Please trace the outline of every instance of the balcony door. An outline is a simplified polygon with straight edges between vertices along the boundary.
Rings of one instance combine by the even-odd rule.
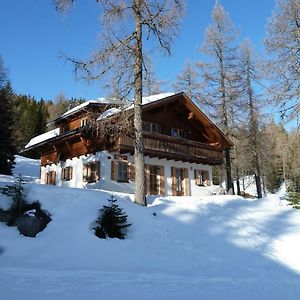
[[[175,196],[186,196],[190,195],[189,186],[188,168],[177,168],[173,167],[171,168],[172,180],[172,195]]]

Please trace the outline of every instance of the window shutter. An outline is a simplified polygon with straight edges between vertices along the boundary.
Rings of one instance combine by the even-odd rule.
[[[195,182],[196,185],[200,186],[201,184],[201,171],[199,170],[194,170]]]
[[[111,161],[111,180],[117,181],[115,180],[117,180],[118,172],[118,162],[116,161]]]
[[[48,172],[45,172],[44,177],[44,184],[48,184]]]
[[[72,180],[73,172],[73,167],[69,167],[69,180]]]
[[[204,172],[205,176],[204,174],[205,182],[205,184],[208,186],[212,185],[210,183],[209,176],[209,172],[208,171],[204,171],[205,173]]]
[[[160,168],[160,172],[159,176],[160,174],[159,190],[159,194],[161,195],[165,195],[165,182],[164,171],[164,167],[162,166],[158,167]]]
[[[61,171],[61,180],[65,180],[65,168],[62,168]]]
[[[128,167],[129,171],[128,173],[129,175],[129,180],[134,182],[135,180],[135,167],[134,163],[129,163]]]
[[[50,174],[50,184],[55,185],[56,183],[56,172],[55,171],[51,171]]]
[[[95,177],[94,177],[97,182],[100,178],[100,161],[96,161],[95,164]]]
[[[171,167],[172,184],[172,195],[175,196],[177,195],[176,190],[176,169],[175,167]]]
[[[146,192],[145,191],[146,195],[150,194],[150,167],[149,165],[145,165],[145,182],[146,180],[145,184]]]
[[[188,169],[186,168],[182,169],[185,171],[183,171],[184,177],[184,194],[185,196],[189,196],[190,194],[190,189],[189,184],[190,182],[188,173]]]
[[[89,165],[85,164],[83,166],[83,181],[86,182],[88,181],[88,166]]]

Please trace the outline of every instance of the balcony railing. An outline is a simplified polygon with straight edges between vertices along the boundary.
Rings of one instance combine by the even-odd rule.
[[[149,156],[170,159],[185,161],[218,165],[223,163],[223,154],[222,149],[217,147],[206,144],[188,140],[184,139],[176,138],[164,135],[151,133],[144,133],[144,153]],[[121,152],[133,152],[134,145],[132,138],[124,135],[119,138],[118,150]]]

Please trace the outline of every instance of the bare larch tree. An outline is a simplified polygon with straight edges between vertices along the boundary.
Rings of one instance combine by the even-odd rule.
[[[145,190],[144,161],[144,152],[142,122],[142,108],[144,60],[146,53],[145,40],[148,40],[147,45],[156,43],[161,48],[168,54],[170,54],[172,43],[179,29],[179,23],[183,14],[184,9],[182,0],[96,0],[101,10],[101,23],[102,27],[101,38],[101,43],[88,60],[69,59],[74,65],[75,71],[87,80],[107,79],[118,85],[120,94],[127,96],[133,91],[134,99],[134,150],[136,187],[135,192],[135,202],[142,205],[146,205]],[[65,11],[76,0],[54,0],[56,8],[60,11]]]
[[[299,117],[300,109],[300,87],[299,83],[300,79],[300,0],[277,0],[276,7],[267,25],[267,36],[265,40],[265,46],[270,58],[266,68],[270,77],[272,80],[272,84],[270,87],[270,97],[280,110],[282,117],[286,117],[289,119],[294,119]]]
[[[203,82],[200,82],[198,73],[196,69],[190,61],[186,61],[183,69],[181,73],[177,74],[175,83],[173,85],[175,92],[184,92],[202,109],[207,112],[211,108],[211,104],[208,98],[204,96],[204,89]]]
[[[206,62],[201,61],[198,64],[201,76],[204,81],[205,92],[214,108],[214,118],[227,136],[230,136],[238,110],[234,108],[237,97],[236,93],[237,89],[235,85],[237,81],[236,75],[238,74],[237,69],[238,66],[236,48],[234,45],[237,37],[237,31],[234,27],[228,14],[220,3],[216,1],[212,14],[213,23],[206,29],[206,33],[205,40],[200,52],[206,55],[207,59]],[[225,152],[226,157],[227,191],[233,190],[233,185],[231,173],[230,153],[230,149],[226,149]]]
[[[240,76],[241,83],[240,88],[240,96],[245,103],[246,113],[246,120],[248,124],[248,132],[247,136],[248,141],[246,144],[249,159],[254,172],[258,199],[262,198],[261,177],[261,157],[260,152],[261,152],[259,132],[259,124],[258,120],[259,116],[259,104],[260,100],[257,90],[259,87],[259,82],[261,79],[258,62],[248,39],[247,39],[240,45]]]

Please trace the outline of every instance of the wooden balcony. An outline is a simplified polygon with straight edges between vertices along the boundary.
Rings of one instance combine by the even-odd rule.
[[[223,153],[222,149],[206,144],[188,140],[182,139],[160,134],[150,133],[144,133],[144,152],[146,156],[157,157],[163,159],[181,161],[195,163],[200,163],[214,165],[219,165],[223,163]],[[133,139],[125,135],[120,137],[118,142],[117,149],[121,153],[133,153],[134,151]]]

